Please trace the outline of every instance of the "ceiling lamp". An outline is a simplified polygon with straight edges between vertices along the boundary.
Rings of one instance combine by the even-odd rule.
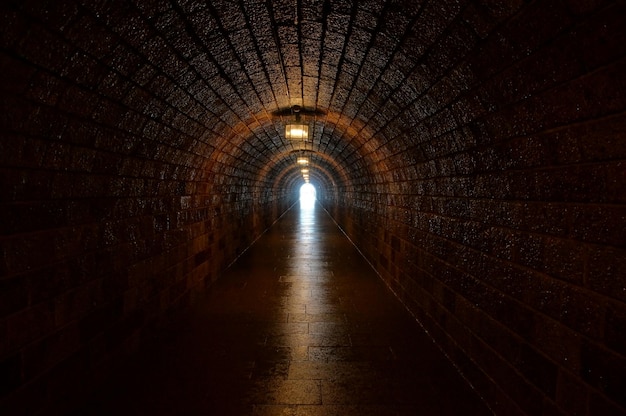
[[[285,132],[285,137],[288,139],[295,140],[300,139],[304,140],[308,139],[308,126],[304,124],[296,123],[291,123],[286,125]]]
[[[308,165],[309,163],[309,162],[308,158],[304,157],[298,157],[297,159],[297,163],[301,165]]]
[[[300,119],[300,106],[293,106],[292,110],[295,115],[295,122],[287,124],[285,128],[285,135],[286,139],[297,140],[299,139],[304,140],[308,139],[308,125],[301,122]]]
[[[310,173],[309,172],[309,169],[305,168],[303,169],[301,169],[301,173],[306,174]]]

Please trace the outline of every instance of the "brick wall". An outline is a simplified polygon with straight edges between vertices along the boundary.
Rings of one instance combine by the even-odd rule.
[[[389,285],[485,399],[496,414],[567,414],[578,415],[623,414],[626,404],[626,210],[626,113],[626,74],[624,18],[626,11],[623,1],[608,5],[559,2],[536,2],[487,16],[485,8],[471,5],[462,12],[463,19],[451,24],[439,43],[457,45],[467,51],[461,60],[439,52],[422,57],[425,67],[437,72],[422,75],[432,82],[377,135],[399,151],[382,161],[388,167],[385,184],[359,183],[338,193],[341,197],[326,201],[335,217]],[[465,31],[463,45],[452,39]],[[437,66],[429,66],[428,59],[437,59]],[[406,129],[401,124],[414,119]]]
[[[251,151],[243,145],[233,146],[226,155],[219,140],[233,142],[237,125],[243,123],[230,112],[233,125],[215,125],[202,117],[209,109],[188,86],[193,79],[179,79],[159,54],[169,56],[169,49],[151,54],[131,43],[139,41],[96,19],[94,12],[68,2],[55,8],[25,6],[24,10],[3,10],[2,44],[4,51],[0,63],[2,78],[0,172],[0,414],[36,414],[52,405],[60,409],[72,406],[100,380],[114,361],[136,349],[146,328],[154,325],[170,311],[189,304],[197,293],[209,285],[239,254],[295,201],[293,194],[272,181],[281,170],[271,169],[260,179],[242,156]]]

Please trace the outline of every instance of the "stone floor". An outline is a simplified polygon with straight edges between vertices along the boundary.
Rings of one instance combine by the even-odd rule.
[[[296,205],[246,252],[212,288],[203,301],[159,332],[151,346],[144,351],[82,410],[81,414],[97,416],[110,415],[339,415],[487,415],[491,413],[388,290],[319,204],[310,210]]]

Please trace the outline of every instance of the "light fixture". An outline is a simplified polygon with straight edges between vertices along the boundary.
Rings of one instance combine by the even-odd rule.
[[[286,125],[285,133],[285,137],[288,139],[295,140],[299,139],[306,140],[308,137],[308,126],[303,124],[295,123],[291,123]]]
[[[301,165],[308,165],[309,163],[309,162],[308,158],[304,157],[298,157],[297,159],[297,163]]]
[[[286,124],[285,129],[285,139],[297,140],[299,139],[304,140],[308,139],[308,125],[301,122],[300,117],[300,106],[293,106],[292,110],[295,115],[295,122]]]
[[[309,173],[309,169],[307,168],[303,168],[302,170],[301,168],[301,173],[306,174],[307,174]]]

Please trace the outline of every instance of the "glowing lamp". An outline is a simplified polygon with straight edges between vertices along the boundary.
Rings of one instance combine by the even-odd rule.
[[[308,125],[303,124],[299,123],[291,123],[286,125],[285,130],[285,135],[286,139],[297,140],[299,139],[304,140],[308,139]]]
[[[308,125],[301,122],[300,111],[301,110],[300,106],[293,106],[292,111],[295,116],[295,121],[290,123],[286,124],[285,129],[285,135],[286,139],[297,140],[304,140],[308,139]]]

